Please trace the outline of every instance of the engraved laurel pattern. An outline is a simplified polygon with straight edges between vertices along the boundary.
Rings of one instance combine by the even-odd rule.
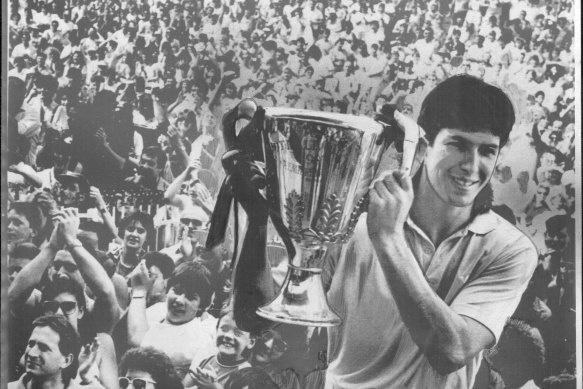
[[[302,228],[302,221],[305,209],[303,199],[296,191],[292,191],[287,197],[285,207],[286,213],[286,217],[291,238],[297,241],[309,241],[315,243],[333,243],[337,242],[346,243],[349,239],[353,232],[359,217],[366,209],[368,205],[368,198],[364,197],[357,203],[352,212],[345,231],[338,231],[342,215],[342,205],[335,194],[330,195],[320,210],[315,229],[309,228]]]

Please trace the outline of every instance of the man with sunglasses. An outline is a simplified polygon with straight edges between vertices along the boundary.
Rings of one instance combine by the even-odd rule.
[[[48,243],[33,260],[20,271],[9,288],[8,295],[11,306],[11,317],[18,323],[27,323],[26,319],[35,310],[47,308],[47,312],[69,314],[68,318],[76,317],[72,309],[72,305],[63,301],[56,300],[56,293],[47,298],[46,293],[63,284],[67,284],[69,289],[62,291],[75,296],[78,309],[77,313],[82,315],[76,319],[84,318],[85,323],[90,324],[91,333],[107,333],[111,330],[119,315],[119,307],[117,302],[113,285],[105,270],[88,250],[87,251],[76,237],[78,232],[79,220],[76,210],[71,208],[62,210],[54,215],[55,226]],[[42,289],[42,300],[30,301],[29,297],[35,289]],[[54,265],[53,272],[48,278],[48,285],[46,272],[52,261]],[[59,308],[53,302],[43,307],[42,301],[59,301]],[[94,300],[89,299],[87,289],[91,291]],[[78,293],[70,293],[73,289],[81,291]],[[95,335],[89,335],[91,340]]]
[[[124,389],[183,389],[182,384],[168,356],[162,352],[152,347],[137,347],[126,352],[122,358],[120,365],[119,388]]]
[[[107,387],[112,387],[116,380],[116,358],[114,346],[111,336],[96,329],[96,316],[87,310],[85,293],[81,287],[69,278],[59,278],[47,286],[43,291],[39,312],[43,315],[63,315],[80,335],[80,342],[84,346],[79,359],[87,363],[81,363],[79,370],[79,376],[75,378],[74,382],[87,384],[92,383],[99,383]],[[95,360],[90,364],[90,357],[95,353]]]

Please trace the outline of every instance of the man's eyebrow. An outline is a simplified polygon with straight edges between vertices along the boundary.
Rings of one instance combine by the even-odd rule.
[[[467,144],[468,143],[472,143],[467,139],[461,136],[457,135],[452,135],[451,138],[453,140],[459,141]],[[500,147],[499,144],[493,143],[488,143],[486,144],[481,144],[481,146],[484,146],[492,148],[497,149]]]

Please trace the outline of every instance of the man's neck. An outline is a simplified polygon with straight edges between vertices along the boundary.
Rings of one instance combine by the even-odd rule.
[[[445,239],[470,221],[471,217],[472,206],[462,207],[456,207],[446,203],[436,192],[428,180],[424,166],[423,166],[419,183],[415,189],[415,197],[409,214],[411,218],[429,237],[436,247]]]
[[[62,379],[61,373],[48,377],[33,377],[29,384],[27,387],[31,389],[65,389],[66,387]]]

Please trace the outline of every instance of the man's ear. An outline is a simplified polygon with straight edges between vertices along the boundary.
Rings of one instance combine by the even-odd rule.
[[[78,309],[78,319],[82,319],[84,316],[85,312],[85,308],[79,306]]]
[[[63,361],[61,365],[61,369],[63,370],[70,366],[73,363],[74,359],[74,355],[71,353],[70,353],[65,356],[63,356]]]
[[[246,348],[247,349],[251,349],[255,346],[257,338],[256,336],[250,336],[250,340]]]

